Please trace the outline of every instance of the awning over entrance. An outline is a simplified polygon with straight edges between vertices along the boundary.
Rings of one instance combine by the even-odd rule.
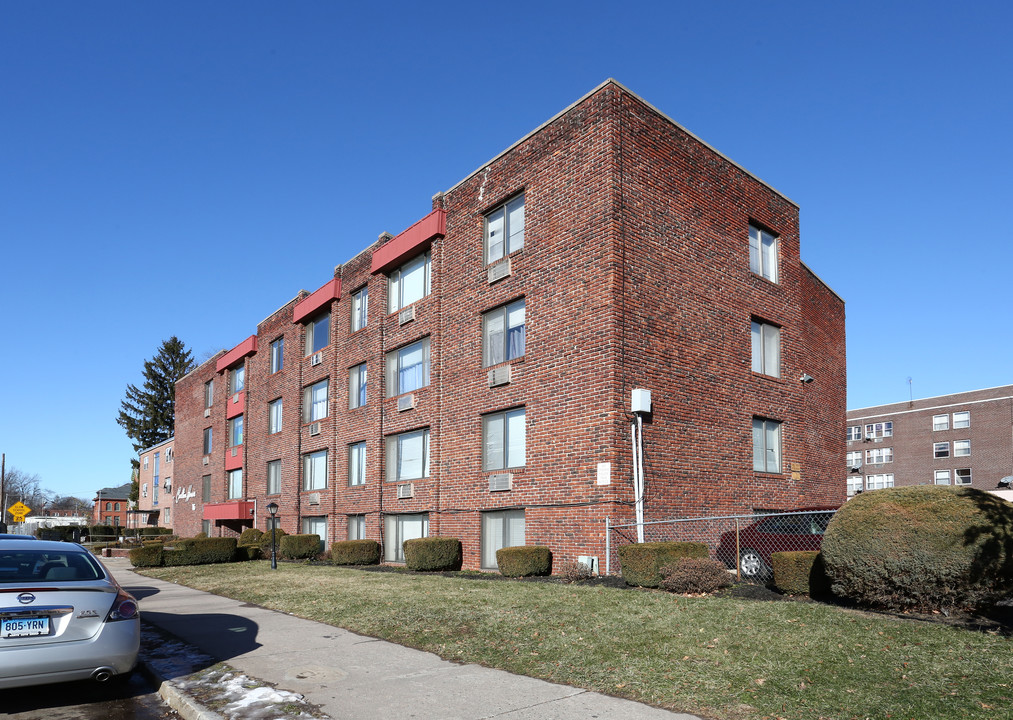
[[[211,503],[203,505],[203,520],[247,520],[253,517],[255,504],[251,501],[230,501],[222,503]]]

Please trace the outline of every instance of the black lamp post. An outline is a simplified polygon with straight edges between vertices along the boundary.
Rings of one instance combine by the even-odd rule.
[[[276,526],[276,517],[279,507],[276,503],[272,502],[268,504],[267,509],[271,517],[272,550],[271,553],[271,570],[277,570],[276,545],[276,534],[275,530]]]

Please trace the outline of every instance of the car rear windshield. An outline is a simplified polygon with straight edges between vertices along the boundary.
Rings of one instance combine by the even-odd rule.
[[[20,550],[0,550],[0,583],[14,583],[76,580],[80,581],[96,580],[104,577],[104,573],[96,560],[86,552],[75,552]]]

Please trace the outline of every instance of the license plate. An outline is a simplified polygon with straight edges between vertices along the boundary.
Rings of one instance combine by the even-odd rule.
[[[48,617],[26,617],[28,618],[4,619],[0,625],[0,638],[26,637],[33,636],[48,635],[50,628]]]

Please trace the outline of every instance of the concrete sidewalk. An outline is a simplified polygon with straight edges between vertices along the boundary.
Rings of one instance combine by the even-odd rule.
[[[333,718],[424,718],[457,719],[503,718],[509,720],[616,718],[636,720],[700,720],[696,716],[665,711],[642,704],[475,665],[462,665],[442,660],[435,655],[353,633],[335,627],[135,574],[126,558],[102,558],[117,580],[140,600],[142,618],[242,672],[303,696]]]

